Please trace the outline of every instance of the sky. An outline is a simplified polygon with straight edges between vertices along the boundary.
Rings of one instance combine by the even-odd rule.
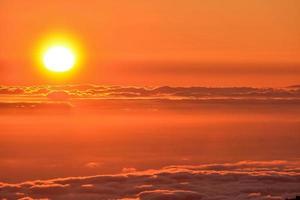
[[[37,199],[100,199],[143,200],[181,199],[198,200],[224,199],[281,200],[300,196],[300,147],[300,106],[300,0],[294,0],[68,0],[0,0],[0,199],[32,200]],[[76,63],[70,71],[61,69],[73,66],[73,57]]]
[[[0,3],[0,77],[1,83],[13,85],[20,84],[24,85],[48,83],[85,83],[131,85],[174,85],[237,86],[286,86],[298,83],[300,74],[300,2],[296,0],[281,1],[277,0],[229,0],[225,1],[219,0],[202,1],[194,0],[185,1],[175,0],[154,1],[140,0],[101,1],[91,0],[84,4],[78,0],[71,1],[3,0]],[[82,59],[75,74],[59,81],[41,71],[36,61],[40,53],[38,48],[45,38],[51,39],[56,34],[63,35],[79,46]]]

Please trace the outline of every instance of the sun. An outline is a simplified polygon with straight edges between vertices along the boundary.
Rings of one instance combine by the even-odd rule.
[[[58,46],[53,46],[47,49],[43,56],[43,62],[45,67],[49,70],[53,72],[64,72],[68,71],[72,69],[75,63],[76,59],[75,55],[70,48],[64,47],[66,46],[62,46],[56,45]]]

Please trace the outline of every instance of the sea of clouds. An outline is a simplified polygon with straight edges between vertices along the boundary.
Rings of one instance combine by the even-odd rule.
[[[221,200],[243,199],[256,200],[278,200],[295,197],[300,194],[300,162],[292,161],[241,161],[243,162],[232,163],[185,166],[168,166],[161,169],[138,171],[134,169],[124,169],[124,173],[118,174],[59,178],[48,180],[43,180],[29,181],[13,184],[0,182],[0,197],[4,199],[67,199],[134,200]]]

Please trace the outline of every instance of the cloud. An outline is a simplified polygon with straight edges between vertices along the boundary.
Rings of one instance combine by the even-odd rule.
[[[86,163],[85,166],[85,167],[90,168],[96,168],[100,166],[100,163],[96,162],[88,162],[90,163]]]
[[[132,172],[136,172],[137,171],[136,168],[135,168],[129,167],[131,168],[124,168],[123,167],[122,172],[127,173]]]
[[[213,99],[217,98],[244,99],[263,99],[278,98],[289,99],[293,98],[300,99],[300,91],[298,86],[294,86],[283,88],[265,88],[243,87],[172,87],[168,86],[154,87],[119,86],[109,86],[87,85],[49,85],[47,86],[0,86],[0,94],[15,96],[23,96],[47,97],[53,100],[66,100],[70,98],[136,98],[167,98],[200,99]]]
[[[134,109],[151,109],[155,110],[164,109],[178,109],[194,107],[196,109],[204,105],[215,104],[229,106],[276,105],[290,106],[290,107],[300,105],[300,89],[296,86],[284,88],[264,88],[242,87],[227,87],[223,88],[211,87],[172,87],[168,86],[154,87],[118,86],[84,85],[46,85],[44,86],[0,86],[0,109],[22,109],[27,108],[38,110],[42,109],[47,110],[68,110],[71,108],[86,108],[92,110],[119,109],[127,110]],[[269,110],[269,107],[264,108]]]
[[[4,183],[0,183],[0,197],[10,199],[43,199],[95,199],[144,200],[182,200],[186,199],[191,200],[195,199],[208,200],[218,199],[227,200],[237,199],[238,200],[246,199],[255,200],[269,200],[282,199],[294,197],[300,193],[300,162],[274,161],[268,161],[264,162],[256,161],[242,161],[244,162],[217,164],[180,166],[176,165],[154,170],[138,171],[131,170],[122,174],[59,178],[58,179],[30,181],[14,184]]]
[[[49,110],[54,109],[65,110],[69,110],[72,106],[72,105],[66,102],[0,102],[0,109],[16,109],[21,110],[19,109],[26,110]]]
[[[48,93],[47,96],[49,99],[54,100],[67,100],[72,96],[68,93],[70,92],[64,91],[52,91]]]
[[[165,199],[176,200],[185,200],[183,199],[192,200],[198,200],[202,199],[202,195],[197,192],[192,191],[180,190],[153,190],[151,191],[145,191],[138,194],[139,199],[150,200],[161,200]]]
[[[25,92],[22,88],[18,87],[1,86],[0,86],[0,94],[16,95],[24,94]]]

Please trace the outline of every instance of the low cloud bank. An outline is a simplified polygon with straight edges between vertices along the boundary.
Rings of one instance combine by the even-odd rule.
[[[62,100],[72,98],[86,98],[84,97],[93,98],[93,97],[100,98],[184,98],[188,99],[207,98],[295,98],[300,99],[300,87],[296,85],[284,88],[265,88],[243,87],[171,87],[167,86],[159,87],[139,87],[111,86],[89,85],[63,85],[59,86],[55,85],[46,85],[44,86],[0,86],[0,95],[25,96],[39,96],[48,97],[51,99],[55,99]]]
[[[113,175],[104,175],[81,177],[76,177],[60,178],[49,180],[45,180],[29,181],[16,184],[0,183],[0,197],[10,199],[97,199],[110,200],[114,199],[125,200],[211,200],[221,199],[224,200],[241,199],[258,200],[274,200],[294,197],[300,194],[300,162],[274,161],[262,162],[246,161],[235,163],[215,164],[192,166],[169,166],[161,169],[153,170],[139,171],[131,170],[130,172]]]

